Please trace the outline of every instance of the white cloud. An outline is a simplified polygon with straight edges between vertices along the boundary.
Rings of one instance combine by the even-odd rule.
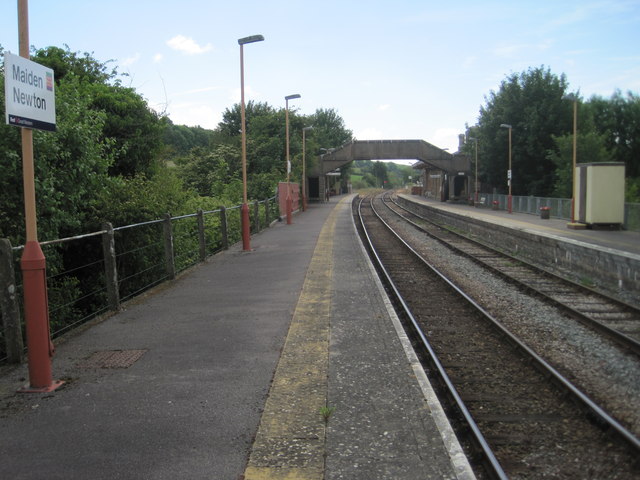
[[[216,111],[211,107],[196,103],[180,103],[169,106],[169,116],[174,123],[179,125],[198,126],[209,129],[215,129],[221,120],[221,113]]]
[[[192,38],[181,35],[177,35],[166,42],[169,47],[175,50],[183,52],[189,55],[193,55],[205,53],[214,47],[209,43],[203,46],[197,44]]]
[[[154,55],[153,60],[154,63],[160,63],[163,59],[163,55],[160,53],[156,53],[158,54]]]
[[[379,111],[384,111],[388,110],[391,106],[390,104],[381,104],[383,105],[379,105],[378,108]]]
[[[127,58],[122,62],[122,66],[127,67],[125,66],[129,66],[137,62],[140,58],[140,54],[138,53],[137,53],[132,57]]]

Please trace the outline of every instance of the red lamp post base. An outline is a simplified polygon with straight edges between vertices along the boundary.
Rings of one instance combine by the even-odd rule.
[[[287,225],[291,225],[292,223],[292,200],[291,196],[288,196],[286,200],[286,217]]]
[[[251,251],[250,240],[250,225],[249,208],[247,203],[243,203],[241,207],[241,225],[242,233],[243,251]]]
[[[50,336],[48,303],[46,277],[46,260],[38,242],[27,240],[21,261],[21,266],[23,274],[24,302],[24,311],[28,351],[29,380],[30,385],[18,391],[25,393],[36,393],[49,392],[59,387],[64,382],[52,381],[52,360],[54,349]]]
[[[17,389],[17,393],[48,393],[54,391],[65,383],[64,381],[53,381],[51,384],[45,387],[37,388],[39,387],[34,387],[27,385],[18,390]]]

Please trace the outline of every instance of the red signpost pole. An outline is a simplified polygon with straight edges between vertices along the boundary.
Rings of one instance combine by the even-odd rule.
[[[46,278],[46,262],[45,257],[37,241],[27,241],[21,260],[21,265],[23,277],[24,299],[24,311],[26,326],[26,333],[28,352],[29,376],[29,385],[18,391],[25,393],[38,393],[49,392],[59,387],[64,382],[53,382],[52,377],[52,360],[54,348],[50,339],[49,318]]]
[[[51,361],[53,354],[53,345],[50,339],[49,316],[46,277],[46,260],[37,238],[37,230],[33,150],[33,131],[22,127],[23,176],[26,232],[26,243],[21,262],[21,266],[23,274],[24,308],[28,353],[29,375],[29,385],[18,391],[24,393],[38,393],[49,392],[59,387],[64,382],[53,382]],[[18,0],[19,40],[20,56],[29,59],[28,0]]]

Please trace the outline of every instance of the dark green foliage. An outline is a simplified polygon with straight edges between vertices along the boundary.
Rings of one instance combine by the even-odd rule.
[[[387,162],[364,160],[353,162],[353,167],[351,171],[353,188],[357,190],[365,188],[403,188],[409,181],[409,176],[416,176],[411,166],[397,164],[393,162]],[[387,180],[386,185],[383,180]]]
[[[237,164],[237,159],[240,154],[237,148],[226,145],[219,145],[211,150],[199,147],[193,148],[188,155],[175,160],[177,171],[186,186],[196,191],[199,195],[204,196],[218,197],[223,196],[225,187],[232,178],[237,178],[240,173],[237,168],[232,169],[233,165]]]
[[[376,187],[386,187],[388,180],[388,176],[386,164],[380,161],[377,161],[373,163],[372,175],[376,178]]]
[[[624,95],[619,90],[608,100],[596,96],[592,97],[587,104],[592,112],[596,130],[604,136],[606,148],[613,153],[613,160],[625,163],[627,177],[640,178],[640,96],[631,92]]]
[[[498,92],[491,92],[486,106],[481,108],[477,130],[477,135],[482,147],[479,162],[483,180],[506,194],[507,186],[508,154],[508,129],[499,127],[503,124],[512,124],[512,169],[513,173],[512,190],[514,195],[530,195],[549,196],[553,188],[555,165],[546,155],[548,151],[555,148],[553,138],[569,131],[571,127],[571,104],[561,100],[568,86],[564,76],[559,77],[541,67],[518,74],[514,74],[503,81]]]
[[[317,109],[315,113],[308,118],[308,124],[313,125],[314,129],[312,134],[317,144],[322,148],[336,148],[351,141],[353,136],[352,131],[346,128],[343,120],[334,109]]]
[[[163,136],[163,140],[164,146],[167,152],[166,157],[185,155],[192,149],[197,147],[202,148],[207,148],[211,146],[214,140],[214,132],[198,126],[194,127],[173,124],[169,118],[166,117],[162,119],[164,125]]]
[[[50,47],[33,52],[32,60],[53,69],[58,89],[69,82],[76,85],[76,96],[87,102],[83,106],[86,113],[99,112],[105,114],[102,126],[102,139],[110,144],[110,156],[112,161],[109,170],[109,174],[131,176],[140,173],[151,174],[155,166],[154,161],[161,145],[162,125],[157,115],[148,106],[145,100],[131,88],[123,87],[115,69],[108,73],[107,63],[101,63],[94,59],[87,53],[81,54],[70,51],[68,47],[64,50],[57,47]]]
[[[117,76],[117,71],[114,69],[108,71],[107,64],[112,61],[102,63],[95,59],[88,53],[81,54],[70,51],[69,47],[65,45],[65,49],[53,46],[38,50],[32,52],[31,59],[54,70],[54,77],[57,86],[64,82],[70,75],[76,77],[79,81],[88,83],[103,84],[107,83]]]
[[[552,193],[553,197],[566,198],[571,198],[572,194],[573,138],[573,134],[569,134],[554,138],[557,150],[550,150],[547,157],[555,164],[555,187]],[[604,136],[591,131],[580,134],[577,144],[577,157],[580,163],[608,162],[612,161],[612,154],[606,149],[605,144]]]
[[[468,136],[478,138],[479,176],[486,192],[494,188],[503,193],[507,192],[508,148],[508,129],[499,127],[503,124],[512,124],[512,163],[513,179],[512,190],[514,195],[571,196],[572,135],[573,129],[573,101],[566,98],[568,84],[564,75],[556,76],[543,66],[510,76],[502,82],[498,92],[491,92],[480,112],[478,124],[468,128]],[[609,100],[596,96],[587,101],[578,100],[578,134],[577,163],[605,161],[625,162],[626,168],[628,201],[637,198],[633,193],[640,171],[640,97],[630,92],[625,97],[617,91]],[[466,153],[475,158],[474,141],[466,144]]]

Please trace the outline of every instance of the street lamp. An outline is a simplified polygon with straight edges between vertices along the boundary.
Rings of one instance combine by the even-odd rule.
[[[292,200],[290,192],[290,176],[291,166],[289,154],[289,128],[288,111],[289,113],[288,104],[289,100],[301,98],[301,95],[297,94],[293,94],[291,95],[285,96],[286,107],[285,116],[286,132],[285,130],[286,140],[286,151],[287,173],[287,184],[286,207],[286,216],[288,225],[292,224]]]
[[[243,197],[243,203],[241,207],[241,223],[243,247],[243,251],[250,251],[250,225],[247,190],[247,170],[246,147],[245,103],[244,98],[244,76],[243,47],[245,44],[258,42],[264,40],[263,35],[255,35],[238,39],[238,43],[240,47],[240,61],[241,83],[241,121],[242,165]]]
[[[471,140],[475,142],[475,196],[474,205],[477,206],[478,202],[478,147],[478,139],[474,137],[468,137],[468,140]]]
[[[313,129],[313,126],[309,126],[302,129],[302,181],[301,185],[302,189],[301,188],[302,200],[302,212],[306,211],[307,204],[306,191],[306,161],[305,156],[306,152],[305,141],[305,135],[306,131],[309,131]]]
[[[576,190],[575,185],[576,175],[577,153],[577,107],[578,99],[575,94],[571,93],[564,96],[563,95],[563,99],[569,100],[573,102],[573,140],[572,163],[572,186],[571,209],[571,224],[575,224],[575,196]]]
[[[508,213],[512,213],[512,155],[511,151],[512,147],[512,125],[508,124],[501,124],[500,127],[503,128],[508,128],[509,134],[509,142],[508,165],[508,172],[507,176],[508,180],[508,199],[507,203],[508,209]]]

